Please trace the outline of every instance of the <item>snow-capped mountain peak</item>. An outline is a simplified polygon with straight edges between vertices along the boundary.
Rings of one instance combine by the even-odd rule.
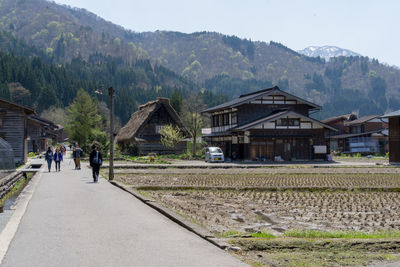
[[[341,48],[334,46],[310,46],[302,50],[297,51],[298,53],[303,54],[307,56],[314,57],[319,57],[323,58],[328,61],[331,57],[346,56],[361,56],[361,55],[357,53],[350,50]]]

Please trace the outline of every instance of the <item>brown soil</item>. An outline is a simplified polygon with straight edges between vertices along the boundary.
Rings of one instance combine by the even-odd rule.
[[[198,168],[186,169],[169,168],[163,169],[117,169],[113,172],[117,174],[141,174],[139,175],[148,174],[146,175],[155,174],[205,174],[209,175],[220,174],[242,174],[246,175],[251,174],[287,174],[311,174],[315,173],[319,174],[323,173],[324,174],[330,173],[335,174],[366,173],[373,173],[378,174],[387,173],[400,174],[400,168],[394,167],[367,167],[363,166],[345,167],[328,167],[293,166],[289,167],[260,168],[241,169],[239,168],[202,169]]]
[[[165,174],[158,173],[138,174],[119,174],[118,179],[124,183],[136,187],[150,186],[167,187],[171,186],[214,187],[247,188],[251,187],[262,188],[357,188],[400,188],[400,175],[393,173],[382,173],[378,174],[372,173],[250,173],[246,174],[225,172],[227,173],[190,173],[177,173],[173,174],[168,172]]]
[[[185,190],[179,191],[160,190],[156,191],[146,191],[150,196],[167,207],[182,213],[203,225],[211,231],[221,233],[226,231],[235,230],[242,232],[268,231],[275,234],[291,229],[347,230],[375,231],[380,230],[400,230],[400,194],[387,192],[304,192],[290,191],[262,192],[225,190],[227,191],[213,190]]]

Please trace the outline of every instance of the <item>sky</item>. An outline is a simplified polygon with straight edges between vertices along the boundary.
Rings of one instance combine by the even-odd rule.
[[[294,50],[300,50],[310,46],[317,46],[330,45],[352,50],[364,56],[377,59],[381,62],[400,67],[400,36],[399,32],[400,20],[400,1],[394,0],[259,0],[156,0],[55,0],[56,3],[64,4],[74,7],[84,8],[107,20],[136,32],[163,30],[190,33],[198,31],[213,31],[258,41],[271,41],[279,42]]]

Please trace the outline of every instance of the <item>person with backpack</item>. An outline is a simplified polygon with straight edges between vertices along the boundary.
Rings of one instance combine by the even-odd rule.
[[[48,147],[48,151],[47,149],[45,156],[45,160],[47,161],[49,173],[51,171],[51,167],[53,159],[53,152],[51,148],[52,147]]]
[[[78,146],[80,145],[76,144],[75,153],[76,151],[75,158],[76,166],[79,171],[81,168],[81,163],[80,165],[81,158],[83,155],[83,150]]]
[[[98,179],[100,167],[102,165],[102,161],[103,161],[101,153],[98,151],[96,145],[92,145],[92,152],[90,153],[90,157],[89,162],[90,160],[90,166],[92,167],[92,171],[94,182],[97,183],[98,181]]]
[[[60,164],[62,160],[63,162],[63,157],[62,153],[61,148],[57,148],[55,153],[54,154],[53,158],[55,162],[56,167],[56,171],[60,171]]]

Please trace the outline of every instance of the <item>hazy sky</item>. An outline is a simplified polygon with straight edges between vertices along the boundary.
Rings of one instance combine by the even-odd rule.
[[[163,30],[178,31],[188,33],[199,31],[214,31],[253,40],[268,41],[272,40],[283,44],[294,50],[299,50],[312,45],[332,45],[347,49],[392,65],[400,66],[400,1],[396,0],[261,0],[201,0],[195,1],[183,0],[55,0],[55,2],[76,7],[84,8],[98,15],[107,20],[137,32]]]

